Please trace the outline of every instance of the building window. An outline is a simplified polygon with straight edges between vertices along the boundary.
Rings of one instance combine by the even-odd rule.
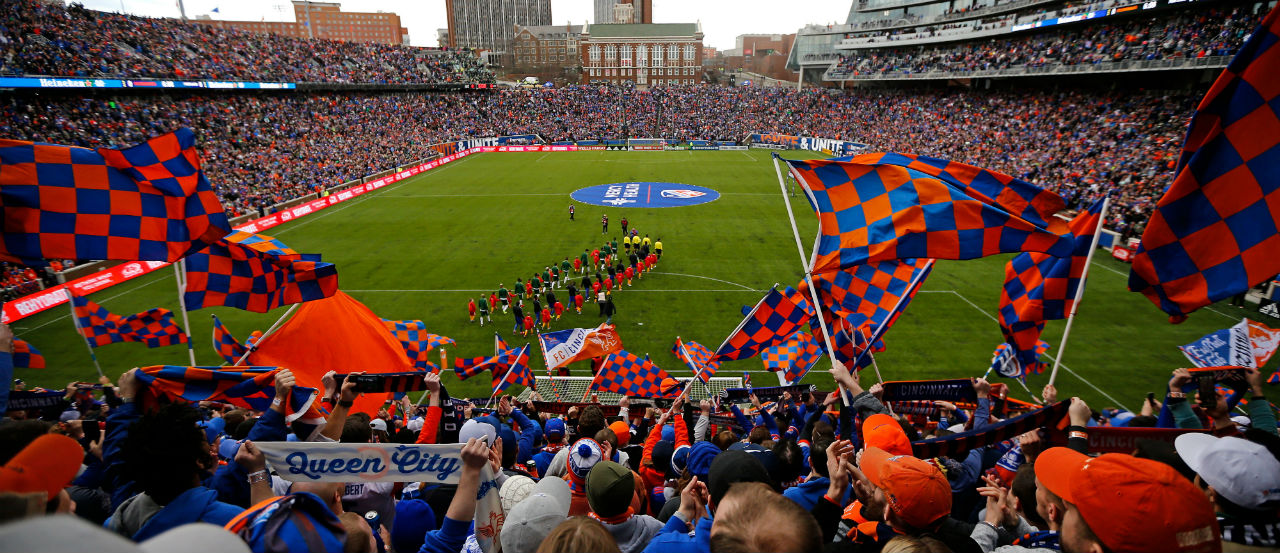
[[[605,47],[605,57],[608,62],[612,65],[617,59],[616,50],[615,46],[611,44]]]
[[[592,45],[589,50],[590,60],[598,62],[600,59],[600,48],[596,45]]]
[[[679,59],[679,47],[675,44],[671,44],[668,48],[668,59],[674,62]]]
[[[691,61],[695,59],[695,47],[691,44],[685,46],[684,51],[684,59]]]
[[[653,45],[651,49],[652,51],[653,64],[655,67],[662,65],[663,56],[662,51],[662,47],[658,45]]]

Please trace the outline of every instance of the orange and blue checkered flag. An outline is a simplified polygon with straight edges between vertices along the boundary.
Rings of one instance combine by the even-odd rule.
[[[15,140],[0,140],[0,204],[3,208],[3,238],[0,242],[0,259],[40,267],[48,258],[77,259],[175,261],[218,240],[231,230],[225,213],[201,168],[192,130],[184,128],[127,149],[95,149]]]
[[[227,306],[262,313],[281,306],[331,297],[338,289],[337,271],[333,264],[322,262],[318,254],[300,254],[272,237],[237,230],[204,250],[193,254],[184,261],[186,272],[185,302],[188,311],[213,306]]]
[[[1083,280],[1090,248],[1101,220],[1105,198],[1098,200],[1088,209],[1082,211],[1068,224],[1075,244],[1071,256],[1059,257],[1037,252],[1026,252],[1013,257],[1006,265],[1006,280],[1002,290],[999,312],[1001,329],[1007,342],[1013,346],[1023,373],[1038,373],[1044,370],[1036,350],[1045,321],[1066,319],[1070,315]]]
[[[403,347],[408,358],[414,365],[418,369],[438,372],[439,368],[428,360],[428,350],[446,345],[452,345],[456,342],[451,338],[426,332],[426,324],[419,320],[392,320],[382,319],[388,330]]]
[[[852,328],[875,327],[882,325],[891,325],[913,297],[928,275],[928,259],[909,259],[875,262],[856,266],[833,272],[813,275],[813,280],[817,286],[819,299],[829,310],[847,321]],[[901,300],[903,304],[902,309],[894,310]],[[805,284],[801,283],[801,288],[806,288]]]
[[[1171,322],[1181,322],[1189,312],[1240,293],[1280,273],[1280,197],[1280,134],[1276,123],[1280,110],[1280,11],[1273,8],[1260,27],[1255,30],[1207,93],[1194,113],[1175,171],[1174,181],[1158,202],[1145,229],[1132,263],[1128,289],[1141,293],[1170,316]]]
[[[782,341],[809,322],[810,316],[803,305],[799,305],[791,298],[799,294],[788,295],[778,291],[775,287],[761,299],[738,326],[725,340],[712,358],[717,361],[745,359],[757,355],[763,349]]]
[[[713,353],[704,346],[694,341],[682,341],[678,336],[671,352],[689,367],[706,384],[720,366],[720,361],[716,360]]]
[[[665,371],[655,365],[647,356],[643,359],[625,350],[609,353],[603,361],[599,371],[590,384],[590,390],[614,393],[630,397],[658,398],[673,397],[677,394],[664,393],[662,386],[663,380],[671,378]]]
[[[41,352],[29,343],[23,340],[16,338],[12,338],[12,362],[14,367],[19,368],[42,369],[46,368],[46,362]]]
[[[491,356],[485,356],[469,358],[455,358],[454,363],[454,369],[456,374],[460,380],[465,380],[484,371],[489,364],[496,362],[501,354],[509,349],[506,343],[499,334],[495,333],[494,342],[494,354]]]
[[[220,401],[251,410],[264,411],[270,409],[275,396],[274,379],[280,369],[276,367],[258,367],[242,366],[220,367],[164,366],[150,366],[139,369],[135,374],[138,380],[146,385],[148,401],[163,398],[171,400],[179,399],[194,403],[201,401]],[[296,420],[312,424],[323,423],[325,413],[315,401],[318,394],[316,389],[296,385],[288,398],[284,398],[285,419],[289,422]]]
[[[212,338],[214,350],[229,363],[235,363],[248,352],[248,347],[252,347],[262,335],[262,331],[254,331],[247,341],[248,346],[242,345],[223,324],[217,316],[213,315],[213,323]]]
[[[495,394],[506,389],[512,384],[517,384],[531,388],[535,382],[528,366],[529,357],[528,353],[529,345],[527,344],[519,349],[510,349],[502,352],[495,358],[494,362],[488,365],[492,378],[492,393]]]
[[[873,153],[827,160],[785,160],[797,182],[801,184],[818,216],[819,231],[810,262],[810,273],[825,273],[877,261],[924,258],[947,259],[970,259],[1010,252],[1037,251],[1066,256],[1071,250],[1064,224],[1052,216],[1065,206],[1059,196],[1007,175],[943,159],[895,153]]]
[[[79,330],[91,347],[97,347],[118,342],[141,342],[152,348],[187,343],[188,337],[173,321],[174,314],[170,310],[162,308],[154,308],[144,312],[123,317],[111,313],[104,308],[82,296],[72,294],[73,306]]]
[[[803,330],[794,333],[783,342],[765,349],[760,355],[765,369],[774,372],[782,371],[787,383],[794,384],[800,381],[818,361],[822,357],[824,349],[811,333]]]

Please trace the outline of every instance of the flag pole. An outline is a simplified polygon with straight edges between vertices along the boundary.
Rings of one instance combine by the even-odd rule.
[[[259,344],[269,336],[299,307],[300,303],[292,305],[279,319],[250,346],[242,357],[237,360],[236,366],[241,366],[253,352],[257,350]]]
[[[71,310],[71,318],[78,334],[80,335],[85,344],[91,359],[99,376],[105,376],[96,357],[93,346],[90,344],[88,339],[81,328],[75,308],[73,295],[69,286],[64,285],[63,289],[68,299],[68,304]]]
[[[699,379],[702,372],[705,366],[701,365],[697,367],[693,376],[687,385],[682,389],[681,393],[676,399],[676,401],[686,398],[689,388],[693,385],[693,381]],[[678,335],[677,337],[684,355],[687,363],[692,360],[684,346],[683,342]],[[663,418],[669,418],[674,411],[676,406],[673,401],[673,405],[668,410]]]
[[[1054,383],[1065,352],[1068,339],[1080,303],[1082,299],[1087,278],[1093,257],[1099,243],[1110,201],[1109,193],[1104,199],[1097,225],[1080,279],[1070,314],[1065,325],[1063,334],[1048,383],[1050,386]]]
[[[833,367],[836,361],[834,356],[835,348],[831,337],[827,329],[819,300],[810,274],[808,261],[806,259],[789,197],[786,190],[786,185],[779,164],[779,158],[775,152],[773,159],[774,166],[799,254],[801,259],[805,282],[807,283],[817,318]],[[842,400],[849,402],[849,398],[846,397],[843,386],[839,386]]]
[[[504,388],[507,381],[514,372],[514,366],[509,364],[507,372],[499,383],[499,385],[491,395],[486,403],[485,409],[488,409],[494,399]],[[523,352],[528,349],[528,343],[521,351]],[[518,362],[521,355],[517,353],[516,360]]]
[[[184,326],[186,330],[188,338],[187,342],[190,365],[196,367],[196,359],[194,349],[194,340],[192,336],[188,313],[186,307],[184,293],[185,288],[184,275],[184,260],[179,260],[172,264],[175,274],[175,280],[177,285],[179,305],[181,310]]]

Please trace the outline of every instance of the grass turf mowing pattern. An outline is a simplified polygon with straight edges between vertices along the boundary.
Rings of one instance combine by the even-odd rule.
[[[535,336],[512,335],[512,316],[496,310],[493,324],[482,327],[467,320],[466,301],[541,271],[543,267],[620,236],[623,216],[642,234],[663,238],[665,255],[655,272],[615,294],[617,328],[628,351],[649,355],[673,375],[690,372],[669,352],[676,335],[715,349],[741,320],[740,307],[754,304],[772,284],[793,285],[801,278],[799,258],[768,151],[594,152],[477,154],[266,232],[301,252],[319,253],[338,266],[341,287],[385,319],[423,319],[431,331],[457,339],[448,357],[489,355],[495,329],[514,346],[531,343],[530,365],[535,374],[545,374]],[[1076,323],[1058,385],[1060,397],[1081,396],[1096,408],[1118,404],[1137,409],[1145,392],[1162,390],[1171,370],[1188,364],[1175,347],[1237,322],[1245,312],[1223,304],[1204,309],[1177,327],[1142,296],[1126,291],[1128,267],[1103,253],[1096,256],[1087,293]],[[1007,255],[969,261],[940,261],[909,309],[885,338],[888,350],[876,356],[882,375],[891,381],[981,376],[1001,338],[995,319]],[[36,386],[59,387],[72,380],[92,380],[94,373],[82,341],[78,340],[64,305],[15,323],[15,333],[44,352],[48,370],[15,369],[15,375]],[[649,209],[601,207],[572,202],[568,194],[585,186],[630,181],[660,181],[708,186],[723,194],[719,200],[693,207]],[[163,270],[91,296],[116,314],[126,315],[157,306],[178,310],[173,271]],[[286,308],[261,315],[229,308],[210,308],[189,313],[200,364],[222,363],[210,345],[211,313],[217,314],[241,341],[253,330],[266,329]],[[151,349],[130,342],[97,349],[101,364],[112,380],[129,367],[189,362],[182,346]],[[487,397],[490,379],[485,375],[459,384],[451,373],[444,378],[454,396]],[[802,197],[791,198],[807,254],[816,231],[816,221]],[[592,327],[603,321],[589,302],[580,317],[569,310],[552,328]],[[759,359],[724,363],[719,376],[741,376],[743,370],[762,370]],[[1044,336],[1055,356],[1064,321],[1050,321]],[[825,389],[833,385],[822,361],[805,380]],[[1048,374],[1027,379],[1038,396]],[[1009,382],[1016,397],[1028,397],[1016,383],[993,376],[992,382]],[[773,375],[755,374],[755,385],[773,385]],[[601,235],[600,214],[610,215],[610,233]],[[590,375],[586,362],[572,365],[574,375]],[[577,221],[567,220],[570,202],[575,204]],[[366,368],[353,359],[350,370]],[[869,369],[862,381],[875,381]]]

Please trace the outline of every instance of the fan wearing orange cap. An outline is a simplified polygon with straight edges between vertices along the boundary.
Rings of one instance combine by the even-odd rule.
[[[1036,485],[1061,498],[1065,507],[1060,532],[1062,552],[1069,553],[1215,553],[1222,551],[1218,525],[1212,505],[1201,491],[1173,468],[1163,463],[1122,454],[1107,454],[1097,457],[1089,457],[1063,446],[1045,450],[1035,461]]]
[[[869,504],[880,509],[882,520],[899,533],[914,536],[934,536],[958,551],[978,550],[977,544],[965,534],[949,531],[944,524],[949,517],[952,507],[952,490],[947,478],[935,464],[907,455],[896,455],[876,447],[864,449],[860,462],[860,472],[874,489]]]
[[[57,434],[45,434],[38,437],[19,452],[0,469],[0,495],[36,496],[41,510],[27,511],[27,515],[42,513],[73,513],[75,505],[64,488],[70,484],[81,468],[84,452],[80,445],[72,438]],[[14,514],[9,509],[5,509],[6,514]]]

